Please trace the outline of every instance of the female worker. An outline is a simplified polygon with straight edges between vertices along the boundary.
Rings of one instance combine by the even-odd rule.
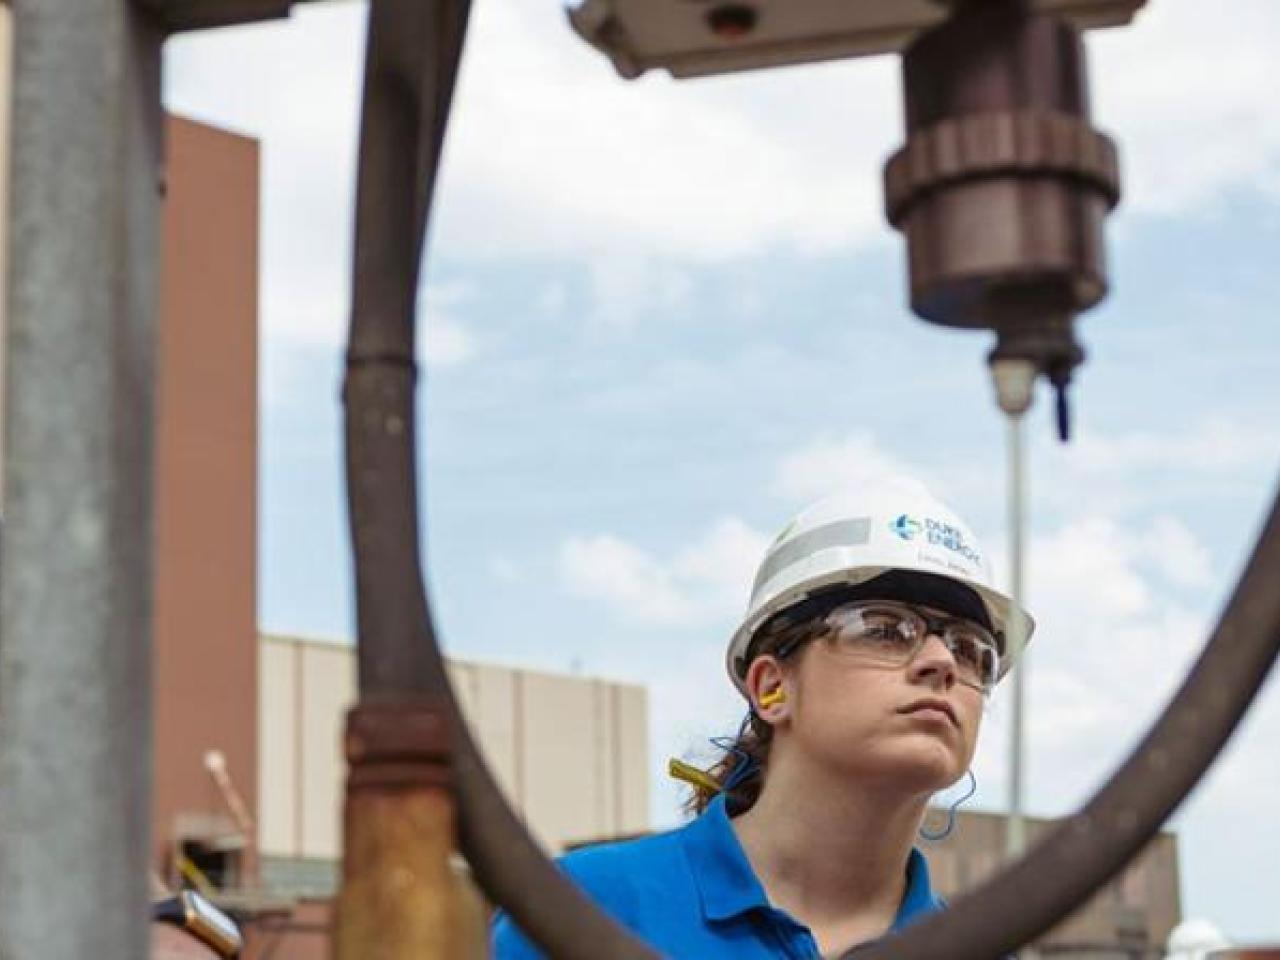
[[[694,821],[666,834],[578,850],[562,859],[561,866],[601,907],[666,957],[694,960],[838,956],[850,947],[882,936],[941,906],[930,885],[926,862],[914,845],[930,796],[965,776],[973,755],[986,698],[1030,634],[1031,619],[991,585],[988,561],[966,524],[916,484],[899,481],[822,501],[800,513],[768,549],[757,574],[747,615],[728,645],[729,678],[749,703],[747,720],[723,762],[697,780]],[[495,925],[494,944],[497,960],[540,956],[505,916]]]

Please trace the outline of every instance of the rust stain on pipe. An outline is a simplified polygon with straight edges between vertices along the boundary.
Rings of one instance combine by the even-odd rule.
[[[455,840],[455,811],[451,791],[449,727],[444,712],[423,703],[359,704],[348,715],[345,745],[350,770],[344,817],[344,884],[338,906],[336,960],[454,960],[484,956],[484,929],[476,899],[451,863]]]

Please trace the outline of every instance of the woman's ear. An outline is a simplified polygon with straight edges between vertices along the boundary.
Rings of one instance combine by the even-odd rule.
[[[788,695],[784,672],[781,664],[773,655],[765,654],[753,660],[744,679],[753,711],[768,723],[776,723],[789,713]]]

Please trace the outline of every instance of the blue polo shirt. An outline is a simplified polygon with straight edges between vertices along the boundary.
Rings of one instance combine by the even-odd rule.
[[[820,960],[817,943],[807,927],[771,905],[731,826],[722,795],[714,800],[702,815],[679,829],[642,839],[583,848],[564,857],[558,864],[600,907],[664,956],[675,960],[775,960],[780,957],[796,960]],[[908,861],[906,890],[893,925],[893,930],[944,906],[931,889],[926,860],[913,848]],[[543,957],[505,915],[500,915],[493,929],[493,960],[524,960]]]

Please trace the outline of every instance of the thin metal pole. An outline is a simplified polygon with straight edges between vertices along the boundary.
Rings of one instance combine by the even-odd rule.
[[[1007,860],[1014,861],[1022,855],[1026,846],[1026,832],[1024,815],[1025,751],[1024,720],[1029,651],[1024,649],[1011,676],[1012,710],[1009,747],[1009,804],[1006,839]],[[1014,609],[1023,610],[1025,547],[1024,541],[1026,486],[1023,439],[1023,414],[1019,412],[1007,415],[1008,458],[1008,528],[1010,564],[1009,593]],[[1023,629],[1020,617],[1010,617],[1010,633]],[[1024,638],[1010,635],[1009,643],[1016,648],[1021,648]]]
[[[1006,860],[1011,863],[1020,860],[1026,849],[1026,825],[1024,807],[1026,771],[1025,725],[1026,691],[1030,651],[1026,648],[1021,617],[1010,617],[1008,642],[1022,652],[1011,676],[1012,711],[1009,746],[1009,804],[1006,835]],[[1024,437],[1024,409],[1007,412],[1008,466],[1007,517],[1010,559],[1009,594],[1014,610],[1024,610],[1025,537],[1027,488]],[[1038,960],[1039,955],[1033,946],[1025,946],[1018,955],[1024,960]]]
[[[161,147],[160,70],[161,30],[140,8],[120,0],[14,0],[14,63],[5,388],[5,553],[0,605],[0,953],[4,960],[59,960],[84,957],[133,960],[148,955],[146,870],[149,852],[151,743],[151,588],[153,397]]]

